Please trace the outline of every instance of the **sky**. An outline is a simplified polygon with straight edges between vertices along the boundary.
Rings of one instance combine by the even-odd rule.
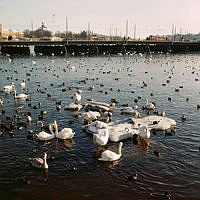
[[[134,37],[134,26],[136,26],[136,38],[140,38],[142,39],[150,35],[164,35],[171,34],[173,23],[176,27],[176,32],[184,34],[189,33],[200,33],[200,0],[0,0],[0,24],[3,24],[3,29],[10,30],[8,29],[20,31],[27,29],[31,30],[31,20],[33,23],[33,28],[37,29],[43,21],[45,25],[51,31],[66,31],[66,16],[68,23],[68,30],[74,32],[79,32],[83,30],[87,30],[89,23],[90,30],[96,33],[100,33],[110,35],[117,35],[124,36],[126,33],[126,21],[128,21],[128,37]]]

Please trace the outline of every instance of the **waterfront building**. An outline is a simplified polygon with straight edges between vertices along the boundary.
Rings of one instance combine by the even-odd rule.
[[[3,30],[3,26],[4,25],[0,24],[0,39],[8,39],[8,37],[18,38],[23,37],[24,34],[22,32],[13,30]]]

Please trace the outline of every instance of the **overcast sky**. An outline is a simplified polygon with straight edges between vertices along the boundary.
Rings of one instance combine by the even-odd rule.
[[[175,24],[178,33],[182,28],[182,33],[200,33],[200,0],[0,0],[0,23],[3,24],[3,28],[21,31],[25,29],[31,29],[31,21],[32,19],[34,29],[38,28],[43,20],[49,30],[56,31],[58,30],[63,31],[65,30],[65,19],[68,18],[69,30],[73,32],[79,32],[82,30],[87,30],[89,21],[91,31],[110,35],[110,29],[112,35],[118,34],[122,36],[125,35],[126,29],[126,20],[128,20],[128,35],[133,37],[133,33],[134,25],[136,25],[136,37],[144,38],[151,34],[157,34],[161,35],[166,34],[171,34],[172,24]]]

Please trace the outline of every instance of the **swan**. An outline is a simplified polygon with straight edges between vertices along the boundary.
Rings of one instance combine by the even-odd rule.
[[[32,60],[32,64],[35,65],[36,65],[36,61]]]
[[[93,143],[101,146],[106,145],[108,141],[109,135],[109,133],[107,129],[100,129],[98,132],[98,134],[93,134]]]
[[[30,115],[27,116],[27,121],[30,122],[32,122],[32,119]]]
[[[73,103],[70,103],[69,105],[64,108],[64,110],[78,111],[83,107],[82,105]]]
[[[146,105],[145,108],[149,110],[155,110],[155,105],[153,103],[149,103],[147,98],[144,100],[146,101]]]
[[[85,121],[85,122],[89,123],[93,121],[93,120],[97,120],[101,115],[99,112],[91,111],[87,112],[82,114],[82,115]]]
[[[64,139],[69,139],[73,138],[74,134],[75,136],[75,132],[73,132],[71,128],[65,128],[58,132],[58,126],[56,121],[54,121],[56,134],[56,136],[55,134],[56,138],[66,140]]]
[[[37,138],[41,141],[47,141],[53,139],[55,136],[54,132],[53,132],[51,127],[50,129],[51,125],[50,125],[49,127],[51,134],[47,133],[44,131],[42,131],[37,134],[36,133]],[[40,122],[42,126],[43,128],[43,122]]]
[[[47,158],[47,153],[44,154],[44,159],[40,158],[29,158],[31,165],[34,167],[42,169],[48,169],[48,165],[46,160]]]
[[[24,80],[20,83],[20,87],[24,89],[26,86],[25,80]]]
[[[8,85],[4,86],[3,91],[4,92],[10,92],[15,89],[15,85],[12,81],[11,85]]]
[[[88,132],[94,134],[98,134],[100,133],[102,129],[106,129],[108,125],[105,123],[101,121],[95,121],[90,124],[82,126],[85,128],[86,132]]]
[[[14,90],[14,99],[19,99],[24,100],[28,99],[28,95],[26,94],[16,94],[16,90]]]
[[[137,118],[138,116],[139,118],[140,114],[138,110],[137,111],[138,107],[133,107],[135,108],[130,107],[126,107],[121,109],[121,114],[128,114],[132,115]]]
[[[121,152],[123,143],[121,141],[119,144],[118,150],[118,154],[112,151],[108,150],[107,150],[103,152],[102,151],[101,158],[100,158],[97,160],[104,161],[114,161],[120,159],[120,158],[122,154]]]
[[[150,138],[151,133],[150,132],[147,126],[141,126],[139,123],[138,127],[139,133],[138,132],[139,137],[143,139],[147,139]]]
[[[82,90],[76,90],[78,91],[74,94],[73,98],[75,102],[76,103],[78,103],[76,104],[80,103],[81,99]]]

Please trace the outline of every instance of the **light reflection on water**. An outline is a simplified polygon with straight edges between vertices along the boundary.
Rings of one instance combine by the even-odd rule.
[[[16,130],[13,136],[6,133],[0,136],[0,196],[5,199],[40,199],[44,198],[59,199],[130,199],[137,195],[137,199],[151,199],[150,192],[169,191],[174,199],[197,199],[200,195],[199,170],[200,166],[199,157],[199,127],[200,121],[199,112],[196,108],[200,98],[199,81],[194,79],[199,78],[199,54],[167,55],[120,56],[80,57],[22,57],[14,58],[10,64],[7,57],[0,57],[0,77],[1,89],[12,82],[16,82],[17,92],[21,91],[19,83],[25,79],[32,102],[26,101],[15,104],[11,94],[0,93],[5,100],[2,110],[6,110],[6,115],[13,115],[17,107],[25,105],[21,113],[31,112],[33,121],[26,129]],[[124,104],[131,106],[135,105],[134,99],[141,96],[137,103],[143,116],[147,115],[141,110],[146,97],[155,102],[159,111],[165,110],[167,116],[176,120],[177,124],[176,134],[172,136],[166,136],[161,132],[151,136],[148,148],[143,148],[138,145],[134,145],[130,139],[123,142],[122,157],[117,163],[101,163],[94,156],[97,147],[92,143],[92,137],[81,129],[82,120],[73,117],[73,113],[63,110],[64,106],[72,102],[71,96],[77,88],[83,89],[82,104],[86,103],[86,98],[93,98],[110,104],[111,98],[116,98],[120,102],[117,106]],[[60,128],[70,127],[77,133],[72,141],[60,141],[54,140],[47,143],[39,143],[35,138],[31,140],[26,139],[30,128],[36,133],[40,130],[40,126],[35,124],[42,109],[49,111],[44,117],[45,125],[56,119]],[[48,159],[49,169],[47,174],[30,166],[28,158],[34,156],[39,155],[48,150]],[[136,173],[138,174],[138,181],[128,181],[127,177]],[[124,118],[117,110],[113,114],[113,120]],[[56,102],[61,100],[62,104],[61,112],[56,111]],[[40,101],[43,106],[39,109],[33,109],[27,104],[37,105]],[[117,144],[109,143],[109,149],[117,150]],[[189,119],[182,123],[181,117],[184,113]],[[28,178],[32,184],[24,184],[22,179]],[[160,152],[160,158],[153,155],[155,150]],[[1,115],[1,121],[6,122],[5,115]],[[26,121],[25,115],[20,120],[20,122]],[[175,92],[175,88],[181,87],[179,92]],[[91,85],[96,87],[92,90],[88,90]],[[32,65],[32,60],[36,60],[36,65]],[[147,83],[147,87],[143,87],[143,81]],[[172,101],[167,101],[170,96]],[[51,94],[49,98],[46,93]]]

